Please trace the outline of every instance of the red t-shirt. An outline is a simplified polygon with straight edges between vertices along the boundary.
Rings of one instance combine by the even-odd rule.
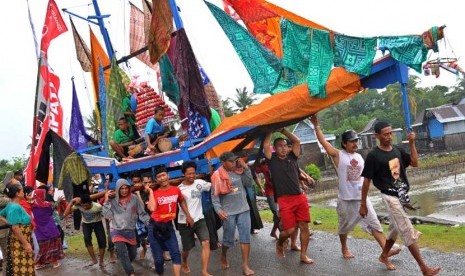
[[[158,222],[168,222],[175,219],[176,215],[177,208],[178,202],[182,202],[184,199],[181,192],[178,188],[174,186],[170,186],[167,190],[163,190],[160,188],[154,191],[153,193],[157,206],[156,212],[152,212],[151,217],[154,220]]]
[[[265,163],[266,164],[261,164],[255,168],[255,173],[257,174],[262,173],[265,179],[265,183],[264,188],[266,197],[267,196],[272,196],[274,195],[273,184],[271,178],[271,176],[268,165]]]

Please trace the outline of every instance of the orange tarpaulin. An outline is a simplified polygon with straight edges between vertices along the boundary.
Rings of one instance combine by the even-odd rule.
[[[331,72],[328,82],[326,84],[327,98],[310,97],[307,88],[307,83],[297,86],[286,92],[271,96],[265,99],[259,104],[250,107],[240,113],[225,119],[206,140],[206,141],[223,132],[243,127],[258,127],[283,122],[290,121],[308,116],[317,112],[327,107],[349,98],[357,94],[362,88],[360,82],[359,75],[347,72],[342,68],[335,68]],[[237,140],[232,143],[223,143],[215,147],[208,152],[209,158],[220,155],[222,152],[231,150],[243,140]]]

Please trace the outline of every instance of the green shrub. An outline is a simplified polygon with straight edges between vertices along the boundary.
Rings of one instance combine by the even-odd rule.
[[[315,180],[317,181],[321,179],[321,173],[319,167],[312,163],[311,163],[304,167],[305,172],[309,175]]]

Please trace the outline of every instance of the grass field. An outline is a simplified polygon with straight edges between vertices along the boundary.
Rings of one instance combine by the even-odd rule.
[[[465,226],[453,227],[444,225],[428,224],[422,224],[413,226],[419,231],[423,233],[418,242],[419,246],[433,249],[444,252],[465,252]],[[328,232],[333,234],[337,234],[337,224],[338,226],[336,209],[316,207],[311,207],[311,213],[312,221],[318,220],[322,223],[319,225],[310,224],[310,229]],[[358,225],[350,235],[351,237],[363,239],[372,239],[372,237],[366,233],[365,233]],[[268,210],[260,211],[261,218],[267,222],[272,222],[272,213]],[[388,225],[383,225],[386,234],[387,233]],[[399,238],[398,243],[402,242]]]

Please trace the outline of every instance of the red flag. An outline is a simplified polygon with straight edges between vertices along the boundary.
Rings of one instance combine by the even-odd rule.
[[[41,51],[47,56],[48,47],[53,39],[57,37],[61,34],[67,31],[67,27],[61,16],[60,12],[54,0],[49,0],[47,7],[47,11],[43,28],[42,32],[41,47]]]
[[[58,96],[60,81],[59,77],[52,72],[47,61],[47,54],[48,48],[52,40],[68,30],[62,18],[58,8],[54,0],[49,0],[46,16],[43,29],[43,34],[41,42],[41,57],[39,63],[38,81],[36,93],[35,108],[33,122],[33,131],[31,151],[28,163],[25,172],[27,185],[35,186],[35,171],[42,151],[42,147],[47,131],[52,128],[61,137],[62,133],[63,111]]]

